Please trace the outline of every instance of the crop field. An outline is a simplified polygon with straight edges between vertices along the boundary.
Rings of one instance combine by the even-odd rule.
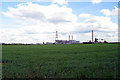
[[[2,63],[2,73],[3,73],[2,77],[5,78],[118,78],[117,71],[118,71],[117,67],[118,59],[118,44],[66,44],[67,45],[63,44],[59,45],[3,45],[2,48],[3,53],[2,55],[3,61],[9,61],[6,63]]]

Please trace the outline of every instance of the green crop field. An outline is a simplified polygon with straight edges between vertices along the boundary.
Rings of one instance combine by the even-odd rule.
[[[3,60],[6,60],[11,61],[13,62],[4,63],[2,64],[2,68],[3,78],[118,78],[117,72],[118,54],[118,44],[65,44],[61,45],[4,45],[2,46],[3,52],[2,56]]]

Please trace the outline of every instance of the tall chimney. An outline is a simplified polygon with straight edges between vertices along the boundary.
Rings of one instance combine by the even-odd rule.
[[[94,33],[92,29],[92,42],[94,42]]]
[[[73,34],[72,36],[72,41],[73,39]]]
[[[72,36],[72,44],[73,42],[73,34]]]
[[[70,34],[69,36],[69,42],[70,40]]]

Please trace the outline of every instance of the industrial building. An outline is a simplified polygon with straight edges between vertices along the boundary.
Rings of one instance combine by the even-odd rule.
[[[67,44],[69,42],[66,40],[55,40],[55,44]]]
[[[43,44],[47,45],[45,44],[86,44],[99,43],[108,43],[105,39],[99,38],[95,38],[94,40],[94,32],[92,29],[92,31],[91,38],[92,36],[91,40],[88,40],[90,41],[79,43],[81,42],[73,39],[73,35],[69,35],[68,38],[68,40],[62,40],[58,39],[58,31],[54,32],[56,33],[55,38],[55,42],[48,42],[44,43],[43,41]],[[2,45],[41,45],[42,43],[0,43]]]
[[[83,42],[83,44],[87,44],[98,43],[107,43],[107,41],[103,39],[99,38],[100,39],[96,38],[94,40],[94,31],[92,29],[92,42],[90,39],[89,42]]]
[[[70,34],[68,38],[70,39],[68,40],[58,40],[58,31],[56,31],[56,32],[55,44],[75,44],[79,43],[79,41],[73,40],[73,35],[71,36],[71,40],[70,38]]]
[[[56,31],[55,44],[77,44],[81,42],[79,41],[77,41],[73,39],[73,35],[70,36],[70,34],[68,38],[70,39],[67,40],[59,40],[58,37],[58,31]],[[82,42],[85,44],[98,43],[106,43],[107,41],[103,39],[99,39],[95,38],[94,40],[94,31],[92,29],[92,42],[91,40],[88,42]],[[70,38],[70,37],[71,37],[72,38]]]
[[[92,29],[92,43],[107,43],[107,41],[103,39],[99,38],[95,38],[95,41],[94,38],[94,33]]]
[[[95,39],[95,43],[103,43],[108,42],[106,40],[102,39],[98,38],[100,39],[96,38]]]
[[[74,44],[81,43],[79,41],[73,40],[67,40],[69,41],[65,40],[57,40],[56,39],[55,44]]]

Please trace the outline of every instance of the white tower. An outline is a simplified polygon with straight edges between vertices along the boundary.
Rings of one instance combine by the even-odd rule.
[[[70,34],[69,36],[69,42],[70,40]]]

